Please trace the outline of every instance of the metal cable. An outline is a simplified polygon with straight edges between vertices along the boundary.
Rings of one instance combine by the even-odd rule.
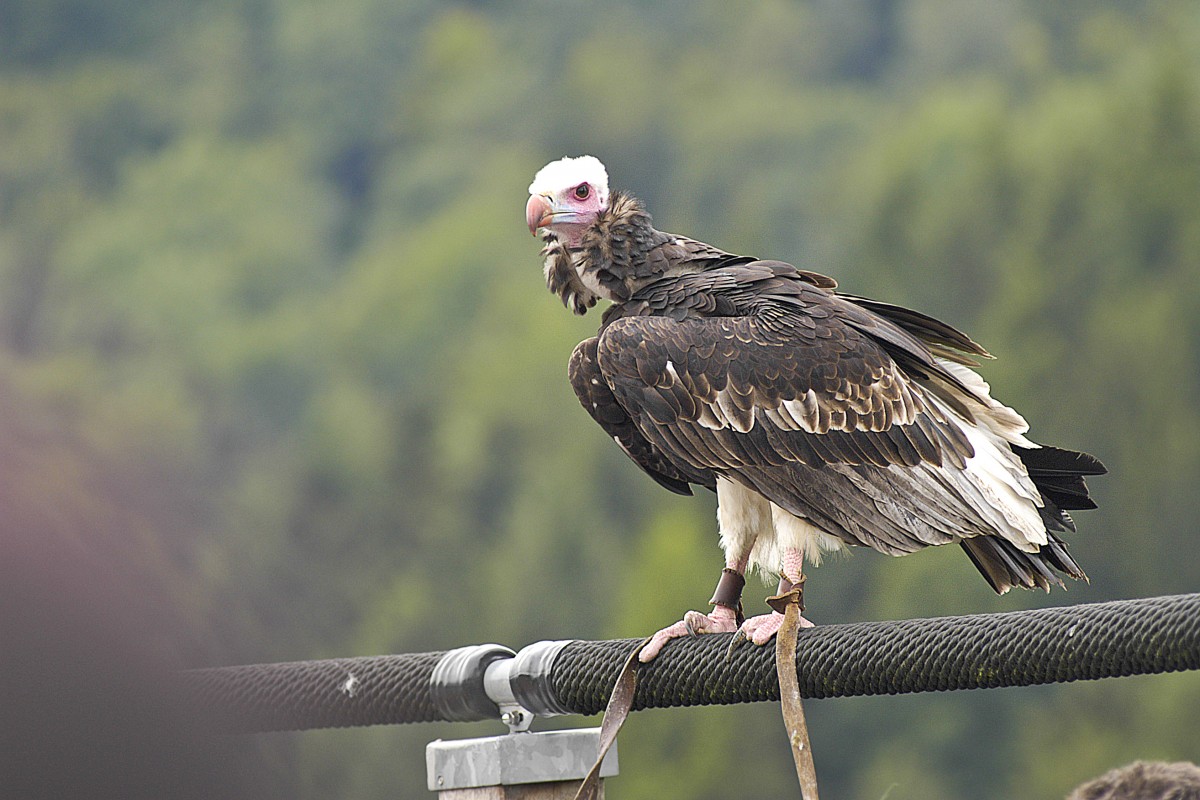
[[[431,698],[430,677],[443,653],[427,653],[251,665],[192,670],[183,674],[184,689],[196,708],[210,710],[224,729],[242,732],[261,732],[437,721],[442,719]]]
[[[996,614],[820,626],[801,631],[797,648],[797,669],[803,698],[822,698],[1029,685],[1196,669],[1200,669],[1200,594],[1193,594]],[[779,691],[771,649],[744,645],[724,660],[730,635],[710,635],[674,642],[640,672],[633,709],[779,700]],[[557,658],[552,676],[553,689],[560,702],[580,714],[592,714],[602,710],[623,657],[639,641],[573,642]]]
[[[1200,594],[1194,594],[996,614],[820,626],[800,631],[796,666],[804,699],[1028,685],[1200,669]],[[445,720],[431,697],[430,678],[442,652],[204,669],[185,673],[185,685],[192,698],[227,715],[228,728],[245,731],[289,730]],[[639,671],[633,709],[779,700],[773,648],[744,645],[725,658],[730,634],[678,639]],[[564,709],[584,715],[603,711],[625,657],[643,640],[629,639],[597,642],[570,641],[555,658],[549,677],[549,690]]]

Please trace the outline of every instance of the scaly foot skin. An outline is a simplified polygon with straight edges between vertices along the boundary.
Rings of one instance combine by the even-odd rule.
[[[727,652],[727,659],[735,649],[746,642],[750,642],[758,646],[766,645],[775,636],[782,624],[785,616],[777,611],[771,613],[748,618],[737,630],[729,645]],[[806,628],[815,627],[814,623],[801,616],[798,621],[800,628]]]
[[[668,641],[690,635],[709,633],[730,632],[738,629],[736,610],[718,604],[709,615],[703,614],[697,611],[688,611],[682,620],[655,633],[649,642],[639,653],[639,662],[646,663],[655,658]]]

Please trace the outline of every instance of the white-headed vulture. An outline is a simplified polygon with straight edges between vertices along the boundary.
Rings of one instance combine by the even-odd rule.
[[[661,631],[641,655],[652,659],[668,639],[690,633],[740,630],[738,638],[764,644],[783,620],[778,611],[742,620],[740,594],[748,568],[780,576],[781,594],[802,582],[803,563],[818,564],[823,553],[858,544],[897,557],[934,545],[958,543],[995,591],[1062,585],[1061,575],[1086,578],[1059,536],[1075,528],[1067,510],[1093,508],[1083,477],[1105,473],[1102,463],[1087,454],[1035,444],[1024,436],[1029,426],[1016,411],[994,400],[973,366],[989,353],[958,329],[916,311],[838,292],[835,280],[782,262],[735,255],[693,239],[656,230],[640,200],[609,188],[605,167],[596,158],[588,156],[557,160],[539,171],[530,186],[526,220],[531,233],[542,232],[547,285],[574,313],[583,314],[600,299],[610,301],[597,335],[577,345],[570,359],[569,378],[583,406],[636,464],[664,488],[688,495],[695,484],[717,492],[720,539],[727,560],[708,614],[689,611],[684,620]]]

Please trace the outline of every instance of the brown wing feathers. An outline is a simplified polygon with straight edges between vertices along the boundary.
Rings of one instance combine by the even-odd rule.
[[[648,475],[665,488],[680,494],[692,495],[689,483],[696,483],[715,490],[715,476],[703,471],[695,471],[685,474],[672,465],[637,429],[626,410],[616,399],[600,371],[596,360],[597,338],[593,337],[579,344],[575,349],[569,362],[568,373],[570,381],[580,402],[593,418]]]
[[[912,466],[920,462],[961,464],[973,451],[957,426],[948,424],[939,410],[929,405],[883,349],[864,334],[845,324],[815,298],[811,315],[797,305],[781,315],[725,317],[692,317],[678,322],[668,317],[651,316],[614,320],[602,331],[599,356],[602,368],[620,397],[622,392],[658,426],[688,421],[710,430],[729,428],[744,435],[760,424],[766,437],[762,444],[785,461],[797,461],[812,466],[833,463]],[[727,284],[728,277],[707,273],[690,277],[693,284]],[[774,325],[759,320],[775,317]]]
[[[990,529],[967,510],[938,474],[941,466],[962,468],[973,450],[961,431],[903,372],[888,352],[903,347],[911,360],[937,370],[933,357],[910,335],[798,277],[787,276],[784,265],[753,263],[668,279],[649,286],[612,312],[601,332],[595,356],[605,380],[650,448],[680,473],[725,474],[749,484],[782,507],[849,541],[897,555],[966,536],[986,535]],[[866,332],[886,331],[886,343]],[[713,315],[727,305],[731,316]],[[670,305],[672,316],[660,315]]]

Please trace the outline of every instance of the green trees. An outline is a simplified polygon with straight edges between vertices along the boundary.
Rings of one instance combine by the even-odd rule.
[[[614,182],[646,198],[660,227],[836,275],[847,290],[913,305],[962,326],[1000,358],[983,369],[996,394],[1029,417],[1036,439],[1094,451],[1114,472],[1094,485],[1103,510],[1081,515],[1072,550],[1093,580],[1064,594],[993,597],[956,550],[892,560],[863,552],[812,575],[811,616],[819,622],[983,611],[1194,590],[1200,570],[1188,549],[1200,470],[1200,79],[1195,56],[1200,24],[1188,5],[1091,4],[1066,10],[982,3],[950,13],[930,2],[816,4],[592,6],[398,4],[355,0],[330,11],[315,3],[218,0],[194,4],[13,3],[0,27],[0,427],[4,537],[82,539],[131,580],[157,585],[190,623],[163,637],[191,664],[449,648],[470,642],[641,635],[703,603],[719,565],[711,497],[675,498],[646,481],[578,408],[563,374],[570,347],[596,329],[596,315],[575,319],[544,292],[536,246],[519,221],[527,183],[538,166],[561,155],[592,152],[608,162]],[[1050,795],[1133,757],[1195,758],[1197,681],[1182,676],[1051,689],[816,704],[809,712],[823,781],[833,795],[907,797]],[[777,796],[791,784],[774,708],[671,711],[633,720],[623,737],[621,796]],[[306,734],[269,743],[296,794],[422,797],[421,748],[426,739],[494,730],[439,727]]]

